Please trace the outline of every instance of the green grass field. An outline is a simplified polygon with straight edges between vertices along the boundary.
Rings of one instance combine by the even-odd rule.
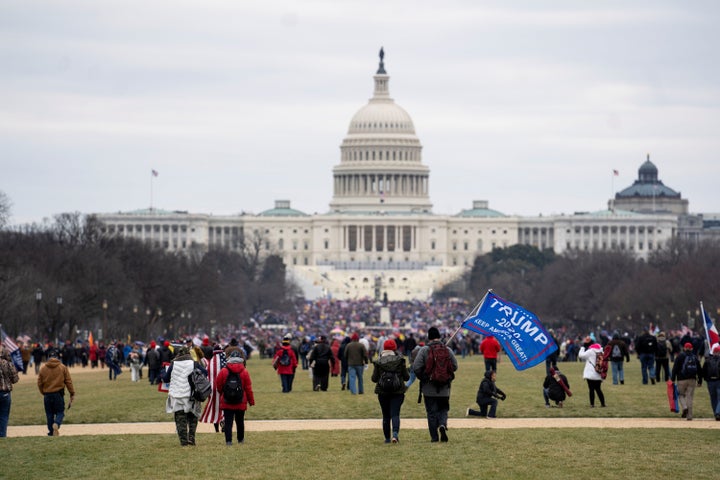
[[[553,417],[666,417],[684,421],[669,411],[664,385],[641,385],[639,363],[634,359],[626,365],[626,385],[614,386],[608,380],[603,387],[608,407],[590,409],[581,363],[561,364],[575,394],[562,409],[544,407],[541,390],[544,366],[517,373],[508,361],[500,362],[497,385],[509,395],[499,406],[498,417],[548,418],[549,429],[452,429],[449,444],[430,444],[426,430],[401,430],[400,445],[384,445],[378,422],[369,423],[368,430],[283,432],[251,432],[243,446],[226,447],[220,434],[199,434],[197,448],[180,448],[175,435],[131,435],[71,437],[30,437],[2,439],[0,478],[52,476],[80,478],[119,478],[127,476],[214,475],[223,478],[270,478],[308,475],[314,478],[375,478],[387,476],[398,478],[570,478],[587,475],[597,478],[641,477],[662,471],[664,477],[683,476],[689,472],[714,478],[716,444],[720,438],[717,430],[551,428]],[[267,360],[252,359],[249,363],[257,404],[249,410],[245,420],[328,418],[380,418],[379,407],[366,371],[366,395],[354,396],[340,390],[339,379],[332,378],[330,392],[313,392],[307,372],[298,370],[293,393],[280,394],[280,381]],[[131,383],[127,370],[115,383],[107,380],[107,370],[82,372],[75,368],[72,375],[78,394],[65,423],[148,422],[173,420],[164,410],[165,396],[145,382]],[[10,425],[44,425],[44,412],[34,375],[22,376],[13,393]],[[451,396],[451,417],[462,417],[473,403],[484,365],[479,356],[459,360],[460,366]],[[424,418],[424,408],[417,402],[417,383],[409,391],[401,413],[404,418]],[[704,384],[695,395],[695,419],[711,418],[708,392]]]

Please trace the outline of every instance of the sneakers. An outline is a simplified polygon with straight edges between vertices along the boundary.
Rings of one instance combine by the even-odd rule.
[[[232,442],[230,441],[231,442],[226,442],[226,446],[232,446]]]
[[[548,403],[546,403],[545,406],[546,408],[550,408],[550,404]]]
[[[314,391],[318,391],[320,390],[320,386],[319,384],[314,386]]]
[[[466,417],[469,417],[470,415],[470,408],[467,408],[466,411]]]
[[[563,401],[559,401],[557,405],[559,408],[563,408]]]
[[[440,440],[442,442],[448,442],[449,439],[448,438],[446,431],[447,430],[445,426],[443,425],[442,424],[439,428]]]
[[[393,434],[391,441],[392,444],[396,444],[399,443],[399,439],[397,435],[398,434]]]
[[[52,426],[53,431],[51,435],[56,437],[59,436],[59,426],[57,423],[53,423]]]
[[[688,409],[686,408],[684,409],[683,409],[682,413],[681,418],[687,418],[688,414]]]

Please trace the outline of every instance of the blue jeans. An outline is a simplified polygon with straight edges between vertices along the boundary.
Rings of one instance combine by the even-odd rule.
[[[282,388],[282,392],[284,393],[288,393],[292,391],[292,386],[294,378],[294,374],[280,374]]]
[[[710,396],[711,405],[713,410],[713,414],[717,417],[720,413],[720,380],[711,380],[706,382],[707,386]]]
[[[618,385],[618,381],[624,382],[624,375],[623,360],[618,361],[611,361],[612,377],[612,381],[614,385]]]
[[[45,394],[44,397],[44,406],[46,415],[48,432],[48,436],[52,436],[53,432],[53,424],[56,423],[60,427],[64,418],[65,405],[64,401],[64,397],[60,392]]]
[[[404,394],[379,394],[378,397],[382,413],[382,426],[385,440],[390,440],[392,433],[392,436],[397,438],[400,426],[400,412],[405,396]]]
[[[364,392],[363,377],[364,365],[348,365],[349,381],[349,385],[351,393],[354,394],[358,393],[363,394]],[[357,380],[357,387],[356,384],[356,378]]]
[[[0,438],[6,437],[7,432],[7,428],[9,420],[9,416],[11,405],[11,392],[0,392]]]
[[[411,367],[409,373],[410,376],[408,380],[405,385],[406,385],[406,388],[408,388],[413,384],[416,379],[416,375],[414,370]]]
[[[423,395],[427,417],[428,427],[432,442],[437,442],[439,439],[438,429],[441,425],[447,427],[447,423],[449,407],[449,397],[431,397]]]
[[[641,365],[642,381],[643,385],[648,383],[648,377],[654,381],[655,377],[655,358],[653,353],[644,353],[639,355]]]

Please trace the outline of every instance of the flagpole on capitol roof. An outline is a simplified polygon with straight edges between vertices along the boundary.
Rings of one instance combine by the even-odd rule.
[[[150,210],[152,213],[153,207],[153,183],[154,177],[158,177],[158,173],[155,169],[151,169],[150,186]]]
[[[446,345],[449,345],[450,341],[455,337],[458,332],[462,327],[463,323],[470,318],[474,316],[484,303],[488,293],[492,293],[492,289],[488,289],[488,290],[485,294],[481,300],[476,306],[466,317],[460,324],[460,325],[450,337],[446,340]]]

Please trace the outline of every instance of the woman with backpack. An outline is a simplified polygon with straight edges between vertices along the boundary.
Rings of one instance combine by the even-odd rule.
[[[599,343],[591,343],[589,336],[578,353],[578,358],[585,362],[583,373],[583,378],[587,381],[589,393],[590,407],[595,408],[595,395],[597,395],[602,407],[606,407],[604,395],[601,388],[603,377],[596,369],[596,364],[601,361],[603,354],[603,349]]]
[[[272,365],[281,379],[282,393],[291,393],[295,374],[298,363],[295,353],[290,343],[292,338],[292,335],[288,333],[283,338],[282,345],[275,353],[272,361]]]
[[[196,368],[207,376],[207,372],[205,368],[191,358],[187,347],[182,346],[175,349],[176,355],[164,375],[163,382],[169,383],[168,397],[166,404],[166,413],[173,413],[179,439],[182,446],[195,445],[195,436],[198,420],[201,414],[202,404],[193,398],[189,377]]]
[[[244,418],[248,405],[253,406],[255,403],[250,376],[244,364],[244,358],[240,350],[232,350],[229,355],[226,367],[220,370],[215,381],[215,389],[222,394],[219,407],[223,410],[225,439],[227,447],[232,445],[232,437],[233,421],[237,426],[237,440],[239,444],[244,443]]]
[[[376,384],[375,389],[382,412],[382,426],[385,439],[385,443],[391,443],[395,444],[399,442],[400,410],[405,398],[405,383],[410,377],[404,355],[397,353],[397,343],[392,339],[388,339],[383,344],[383,350],[377,360],[373,362],[374,367],[371,379]]]

